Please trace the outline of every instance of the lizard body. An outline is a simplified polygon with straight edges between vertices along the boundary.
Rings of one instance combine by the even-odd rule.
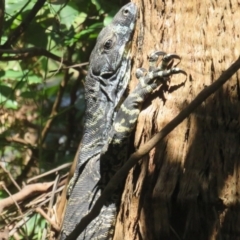
[[[172,58],[180,59],[177,55],[171,54],[167,55],[163,52],[155,52],[150,56],[149,61],[152,62],[148,72],[143,69],[138,69],[136,75],[140,82],[133,91],[124,101],[119,108],[120,101],[130,79],[130,60],[126,55],[127,44],[130,40],[133,31],[137,13],[136,7],[133,3],[129,3],[122,8],[117,14],[110,25],[102,30],[98,37],[96,45],[90,57],[90,65],[85,85],[85,89],[86,107],[84,131],[79,158],[75,173],[70,183],[69,192],[69,197],[60,240],[65,240],[75,228],[80,221],[91,209],[101,192],[115,173],[124,163],[128,156],[129,137],[135,126],[143,102],[159,85],[171,75],[185,72],[177,68],[172,67]],[[121,185],[115,191],[109,198],[108,202],[103,206],[99,215],[87,227],[76,240],[107,240],[112,239],[114,232],[114,221],[121,194]],[[156,61],[161,54],[163,57],[160,67],[155,66]]]
[[[108,134],[111,128],[117,106],[128,84],[130,76],[130,61],[128,54],[129,43],[134,29],[137,12],[136,6],[132,3],[129,3],[120,10],[113,19],[112,23],[103,29],[98,36],[96,44],[91,54],[89,62],[89,68],[85,83],[85,94],[86,108],[84,129],[78,163],[73,178],[71,179],[68,191],[69,196],[60,239],[64,240],[69,234],[84,215],[86,215],[100,193],[98,185],[100,178],[100,165],[99,160],[102,149],[107,140]],[[111,205],[103,209],[99,217],[86,230],[78,239],[108,239],[113,232],[108,230],[112,224],[110,216],[115,214],[115,207],[112,203]]]

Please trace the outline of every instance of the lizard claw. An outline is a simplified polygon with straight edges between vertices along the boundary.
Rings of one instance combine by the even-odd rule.
[[[156,52],[152,52],[148,57],[149,63],[149,71],[153,71],[156,67],[156,66],[159,56],[165,56],[166,54],[165,52],[161,51],[154,51]]]
[[[161,51],[156,51],[152,53],[148,56],[149,63],[150,62],[156,62],[158,60],[159,56],[164,56],[167,54],[165,52]]]
[[[176,67],[180,62],[181,61],[181,57],[179,55],[175,54],[166,54],[165,52],[161,51],[155,51],[148,56],[149,64],[149,70],[147,71],[146,69],[142,68],[138,68],[136,71],[136,76],[138,79],[142,87],[147,85],[150,87],[151,91],[157,87],[161,83],[169,80],[171,75],[178,74],[183,74],[187,77],[187,73],[181,69]],[[157,63],[159,56],[163,56],[161,61],[160,66],[157,66]],[[175,59],[179,60],[179,62],[173,66],[174,62]]]
[[[180,73],[185,75],[186,77],[187,75],[187,74],[184,70],[177,68],[172,68],[170,69],[172,74],[179,74]]]
[[[171,68],[173,64],[174,60],[174,59],[178,59],[180,61],[174,66],[176,66],[180,63],[181,59],[181,57],[179,55],[175,54],[166,54],[165,52],[161,51],[156,51],[152,53],[148,56],[149,64],[149,71],[154,71],[156,68],[156,64],[158,60],[159,56],[163,56],[161,66],[160,64],[160,69],[164,70],[167,69]]]
[[[179,55],[175,54],[168,54],[164,55],[164,56],[162,60],[162,63],[160,67],[163,70],[168,68],[168,69],[172,67],[174,59],[178,59],[180,61],[174,66],[176,66],[180,63],[181,59],[181,57]]]
[[[168,62],[173,59],[177,59],[181,60],[181,57],[179,55],[175,54],[166,54],[165,56],[164,54],[163,61]]]
[[[154,71],[152,77],[153,75],[153,78],[161,77],[162,78],[168,77],[174,74],[178,74],[181,73],[187,76],[187,74],[184,70],[177,68],[170,68],[172,69],[165,70],[157,69]]]
[[[136,71],[135,76],[136,74],[137,79],[139,79],[143,77],[144,76],[144,72],[145,73],[148,71],[144,68],[138,68]]]

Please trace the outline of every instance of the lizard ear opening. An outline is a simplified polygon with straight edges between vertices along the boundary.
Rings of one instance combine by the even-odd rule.
[[[113,43],[112,39],[108,39],[104,44],[104,50],[108,50],[112,48],[113,44]]]
[[[110,79],[113,74],[113,72],[103,72],[100,76],[104,79]]]

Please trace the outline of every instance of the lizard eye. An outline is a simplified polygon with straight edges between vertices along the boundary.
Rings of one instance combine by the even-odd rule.
[[[105,50],[109,50],[112,46],[113,41],[110,39],[108,39],[104,44],[104,48]]]
[[[129,10],[127,9],[123,9],[123,14],[124,16],[128,16],[129,12]]]

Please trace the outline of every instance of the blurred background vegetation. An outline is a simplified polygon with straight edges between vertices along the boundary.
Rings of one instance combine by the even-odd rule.
[[[19,191],[29,179],[58,167],[67,162],[72,162],[81,139],[81,135],[84,111],[84,80],[87,70],[87,62],[100,30],[109,23],[116,12],[127,1],[99,0],[74,0],[70,1],[54,0],[50,1],[38,0],[6,0],[4,14],[0,16],[1,43],[0,50],[0,162],[0,179],[1,183],[0,194],[0,200]],[[42,229],[46,222],[40,215],[33,211],[28,217],[24,227],[17,230],[19,239],[42,239]],[[0,216],[0,228],[3,229],[6,225],[18,221],[18,213],[10,217],[11,210],[7,209]],[[56,174],[51,174],[31,182],[39,182],[55,180]],[[64,168],[62,173],[67,172],[69,168]],[[4,1],[0,0],[2,10]]]

